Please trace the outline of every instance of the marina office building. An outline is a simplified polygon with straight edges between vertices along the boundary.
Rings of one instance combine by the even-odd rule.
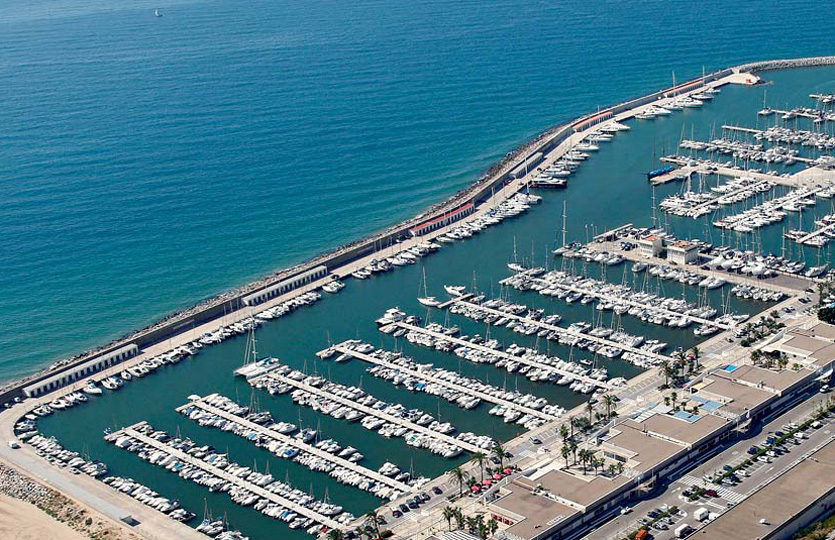
[[[675,476],[695,466],[720,450],[722,444],[746,432],[753,423],[784,411],[817,390],[821,372],[831,369],[834,354],[827,359],[807,362],[799,369],[772,370],[751,365],[725,366],[703,376],[689,388],[678,391],[676,407],[671,403],[649,404],[629,417],[618,421],[595,441],[582,445],[604,460],[603,472],[596,472],[589,466],[585,472],[579,464],[567,468],[562,455],[546,454],[528,465],[524,474],[499,490],[488,506],[488,514],[504,525],[496,537],[508,540],[540,540],[573,539],[587,533],[592,527],[615,514],[631,500],[649,493],[661,477]],[[608,473],[610,463],[622,473]]]

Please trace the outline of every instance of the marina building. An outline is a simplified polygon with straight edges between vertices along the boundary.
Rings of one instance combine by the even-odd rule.
[[[614,424],[594,441],[582,444],[580,448],[589,450],[605,464],[596,470],[579,464],[568,466],[561,454],[549,453],[533,457],[524,466],[525,474],[499,489],[488,506],[489,514],[504,525],[496,537],[507,540],[551,540],[576,538],[652,489],[660,479],[680,474],[702,462],[721,448],[721,444],[744,432],[757,420],[781,412],[805,397],[815,386],[817,371],[809,368],[773,370],[751,365],[738,366],[728,365],[709,373],[693,387],[680,391],[675,403],[650,404]]]
[[[268,300],[282,295],[293,290],[327,276],[328,272],[326,265],[318,266],[248,295],[242,298],[243,304],[249,306],[260,304]]]
[[[36,382],[24,388],[24,394],[28,397],[36,397],[73,383],[78,380],[117,364],[138,354],[139,350],[136,344],[131,343],[102,355],[94,357],[70,369],[61,372]]]
[[[663,253],[664,249],[663,238],[660,236],[654,234],[650,234],[637,240],[638,249],[641,256],[645,258],[651,258],[658,257]]]
[[[441,215],[426,221],[410,229],[410,234],[414,237],[421,236],[442,228],[472,213],[475,208],[473,202],[468,202],[444,213]]]
[[[671,262],[680,265],[690,264],[698,260],[699,252],[699,246],[687,241],[681,240],[682,241],[677,241],[667,246],[667,259]]]

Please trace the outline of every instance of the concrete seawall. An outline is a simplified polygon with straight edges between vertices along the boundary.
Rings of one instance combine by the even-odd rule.
[[[835,56],[771,60],[740,65],[720,70],[680,84],[673,88],[664,89],[628,100],[594,113],[584,115],[550,129],[522,145],[488,170],[478,181],[418,215],[369,237],[343,246],[298,265],[282,270],[255,282],[205,301],[184,311],[173,314],[146,328],[130,334],[105,346],[57,363],[50,369],[11,383],[0,389],[0,403],[22,395],[22,387],[73,367],[95,356],[104,354],[127,343],[135,343],[140,349],[164,341],[172,336],[241,309],[242,297],[319,265],[325,265],[330,271],[375,252],[389,247],[410,236],[409,229],[460,205],[471,202],[477,205],[489,200],[494,191],[508,180],[511,171],[537,152],[547,154],[582,128],[605,121],[612,116],[721,78],[736,72],[751,72],[831,65],[835,65]]]

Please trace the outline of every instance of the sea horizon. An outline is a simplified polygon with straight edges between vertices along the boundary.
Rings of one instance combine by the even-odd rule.
[[[0,261],[7,270],[0,308],[6,331],[1,339],[0,381],[10,381],[146,326],[166,316],[414,216],[469,185],[502,156],[543,131],[583,113],[672,84],[673,72],[680,81],[729,65],[778,57],[808,56],[829,53],[803,31],[817,7],[797,2],[795,41],[777,37],[766,46],[758,40],[713,44],[709,54],[692,43],[709,34],[707,17],[713,15],[731,35],[746,19],[721,18],[718,5],[710,4],[693,28],[666,29],[663,37],[626,29],[643,9],[660,9],[659,2],[623,14],[615,28],[627,34],[579,40],[580,32],[603,32],[577,4],[562,14],[578,34],[565,36],[555,23],[529,28],[550,6],[525,9],[515,21],[506,9],[493,6],[484,21],[471,22],[468,10],[487,8],[479,2],[465,2],[438,22],[439,2],[416,8],[397,6],[378,18],[381,2],[364,2],[351,11],[327,2],[310,4],[308,12],[287,4],[261,3],[246,11],[222,2],[181,2],[162,7],[163,17],[154,18],[151,3],[82,4],[64,0],[61,9],[47,9],[45,3],[12,2],[0,10],[1,42],[10,53],[0,65],[7,108],[0,115],[7,127],[0,139],[0,183],[6,194],[0,203],[0,229],[7,231]],[[561,38],[557,68],[535,55],[541,35]],[[622,44],[641,38],[656,55],[630,54]],[[569,63],[591,49],[598,64],[590,71]],[[781,21],[765,14],[764,32]],[[297,30],[302,20],[313,25],[303,34]],[[419,44],[408,47],[397,31]],[[352,33],[338,22],[360,25]],[[312,70],[326,82],[313,85]],[[506,30],[507,40],[487,31]],[[283,77],[273,82],[273,69]]]

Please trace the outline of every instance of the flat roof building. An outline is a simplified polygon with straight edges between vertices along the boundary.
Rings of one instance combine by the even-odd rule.
[[[654,234],[650,234],[637,240],[638,249],[641,256],[645,258],[651,258],[658,257],[664,252],[663,237]]]
[[[106,353],[94,357],[72,368],[43,379],[25,387],[22,392],[28,397],[35,397],[43,395],[112,366],[138,354],[139,350],[136,344],[131,343]]]
[[[497,533],[497,538],[509,540],[543,540],[572,539],[586,533],[602,520],[650,489],[659,479],[675,475],[701,462],[721,448],[721,443],[751,424],[753,420],[786,408],[803,397],[817,375],[816,369],[786,370],[777,371],[750,365],[721,367],[678,397],[683,407],[676,410],[666,405],[651,404],[620,420],[599,438],[597,444],[580,445],[604,460],[604,467],[595,471],[590,467],[584,472],[580,465],[568,467],[557,451],[531,466],[527,473],[501,489],[499,497],[487,506],[493,516],[507,526]],[[610,472],[609,464],[621,464],[624,472],[616,474]],[[711,538],[726,538],[720,534]]]
[[[699,246],[688,241],[682,241],[677,241],[667,246],[667,258],[669,261],[679,265],[689,264],[698,260],[699,252]]]

